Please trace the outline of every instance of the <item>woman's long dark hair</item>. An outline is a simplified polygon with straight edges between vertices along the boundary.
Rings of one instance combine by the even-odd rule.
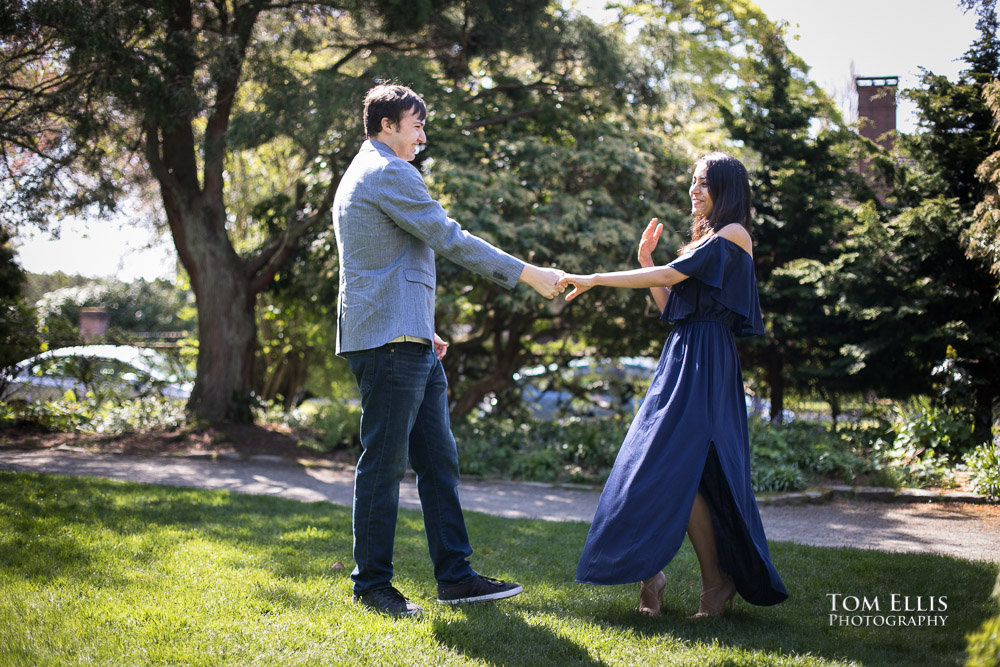
[[[752,227],[751,189],[747,171],[743,164],[733,156],[720,152],[712,152],[695,162],[694,169],[700,164],[705,164],[707,168],[706,176],[710,195],[713,201],[712,209],[706,218],[694,217],[691,224],[691,240],[680,250],[681,254],[700,244],[707,236],[720,230],[729,224],[740,223],[750,234]]]

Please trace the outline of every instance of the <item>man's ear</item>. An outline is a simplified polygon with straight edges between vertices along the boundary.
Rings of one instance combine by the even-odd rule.
[[[381,120],[381,131],[391,135],[394,130],[395,125],[390,119],[383,117]]]

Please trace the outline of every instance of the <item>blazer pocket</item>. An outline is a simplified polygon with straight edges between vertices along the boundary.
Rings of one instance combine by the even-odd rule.
[[[405,279],[409,282],[414,282],[423,284],[433,290],[435,287],[435,276],[423,271],[412,269],[408,269],[404,271]]]

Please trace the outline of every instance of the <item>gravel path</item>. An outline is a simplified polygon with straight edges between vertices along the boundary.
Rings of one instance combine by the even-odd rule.
[[[859,548],[912,553],[932,553],[968,559],[1000,562],[1000,505],[953,502],[906,503],[836,499],[827,502],[799,504],[766,504],[759,507],[768,539],[818,546]],[[353,470],[300,466],[260,456],[250,460],[204,459],[162,456],[144,457],[51,450],[35,451],[0,450],[0,470],[28,471],[100,477],[146,483],[227,490],[239,493],[264,494],[308,502],[326,501],[344,505],[352,504]],[[463,481],[460,490],[464,509],[512,518],[534,518],[555,521],[591,521],[600,494],[594,490],[557,487],[548,484]],[[408,478],[399,490],[402,507],[420,509],[414,481]]]

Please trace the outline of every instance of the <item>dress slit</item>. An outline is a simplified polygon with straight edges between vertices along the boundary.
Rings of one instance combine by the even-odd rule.
[[[732,488],[727,478],[713,442],[709,446],[708,454],[698,488],[710,510],[721,570],[733,578],[739,593],[745,600],[754,604],[769,605],[785,599],[786,595],[775,596],[770,583],[769,571],[749,531],[743,514],[733,497]]]

